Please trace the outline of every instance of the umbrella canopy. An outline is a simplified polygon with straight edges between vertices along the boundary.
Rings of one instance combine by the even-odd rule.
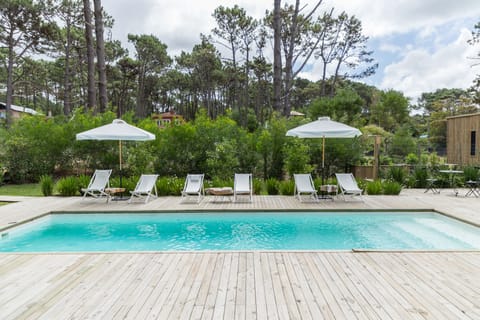
[[[324,160],[325,138],[352,138],[358,136],[362,134],[358,129],[339,122],[334,121],[327,117],[321,117],[317,120],[300,126],[287,131],[286,136],[293,136],[301,138],[323,138],[322,153],[322,170],[324,167]]]
[[[120,119],[114,119],[112,123],[79,133],[75,136],[77,140],[111,140],[144,141],[155,140],[155,135],[144,130],[128,124],[124,121]]]
[[[119,153],[120,173],[122,169],[122,148],[121,141],[125,140],[128,141],[144,141],[155,140],[155,135],[142,129],[136,127],[128,124],[124,121],[120,119],[114,119],[111,124],[104,125],[90,130],[79,133],[75,136],[77,140],[112,140],[119,141]]]
[[[355,128],[339,122],[333,121],[328,117],[321,117],[317,120],[300,126],[287,131],[286,136],[295,136],[301,138],[352,138],[358,136],[362,134],[359,130]]]

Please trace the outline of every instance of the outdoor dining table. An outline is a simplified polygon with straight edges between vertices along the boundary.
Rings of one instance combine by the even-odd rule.
[[[448,174],[450,178],[450,183],[453,189],[455,196],[458,196],[458,191],[455,185],[454,180],[454,175],[459,174],[463,174],[464,172],[460,170],[454,170],[448,169],[450,170],[439,170],[440,173]]]

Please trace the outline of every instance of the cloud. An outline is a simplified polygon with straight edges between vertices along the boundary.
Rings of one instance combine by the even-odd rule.
[[[407,96],[416,97],[423,92],[433,91],[442,87],[454,87],[467,88],[480,70],[469,67],[473,62],[468,60],[467,56],[475,56],[480,50],[468,45],[467,41],[470,37],[470,31],[480,15],[480,0],[398,0],[394,1],[376,0],[325,0],[319,10],[327,10],[333,6],[337,15],[344,10],[350,15],[356,15],[362,22],[364,35],[370,36],[369,49],[373,49],[380,65],[377,74],[362,81],[381,88],[404,91]],[[168,46],[168,52],[172,57],[178,55],[182,50],[190,52],[195,44],[200,43],[200,34],[210,34],[215,25],[212,13],[219,6],[232,7],[236,4],[245,9],[248,14],[258,19],[263,17],[266,10],[273,10],[273,0],[177,0],[173,1],[161,0],[102,0],[105,9],[115,20],[113,38],[121,41],[127,47],[127,34],[153,34]],[[315,81],[321,76],[321,65],[319,61],[312,61],[300,76]],[[312,8],[317,0],[301,0],[301,5],[306,5],[305,12]],[[293,0],[285,0],[281,3],[295,4]]]
[[[441,25],[448,22],[469,17],[477,18],[480,14],[480,1],[476,0],[459,0],[455,1],[447,0],[398,0],[394,1],[376,0],[326,0],[325,4],[335,7],[339,11],[344,10],[351,15],[355,15],[361,20],[365,34],[371,37],[382,37],[394,34],[406,33],[416,30],[428,30],[432,27]]]
[[[215,9],[221,5],[225,7],[232,7],[236,4],[246,10],[247,14],[257,18],[263,17],[266,9],[274,5],[269,1],[259,1],[245,0],[241,1],[195,0],[177,0],[173,1],[159,0],[141,0],[137,1],[113,0],[103,0],[104,9],[115,18],[113,38],[121,41],[126,44],[128,33],[135,34],[153,34],[168,46],[168,50],[171,55],[178,55],[182,50],[190,51],[194,45],[200,43],[200,34],[210,34],[215,25],[215,21],[212,15]]]
[[[470,58],[475,56],[480,49],[480,46],[471,46],[466,41],[471,38],[470,30],[462,29],[457,39],[450,43],[438,49],[433,51],[426,48],[415,48],[406,52],[401,60],[384,67],[384,77],[380,87],[384,89],[394,89],[404,92],[406,96],[416,99],[424,92],[432,92],[439,88],[468,88],[479,71],[478,68],[472,67],[473,62]]]

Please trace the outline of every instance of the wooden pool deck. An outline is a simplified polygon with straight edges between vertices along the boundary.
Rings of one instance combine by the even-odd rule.
[[[0,254],[0,319],[7,319],[453,319],[480,319],[480,251],[430,252],[365,252],[343,251],[315,252],[243,251],[239,252],[197,252],[30,254]],[[0,196],[0,201],[17,200],[21,201],[0,207],[0,229],[34,218],[52,211],[75,212],[223,210],[312,210],[433,209],[480,226],[480,198],[466,198],[464,189],[457,198],[448,189],[437,195],[413,189],[402,191],[401,196],[364,196],[364,202],[324,201],[317,203],[301,203],[292,197],[278,196],[254,196],[254,203],[213,202],[213,198],[207,197],[200,203],[182,203],[179,197],[159,198],[147,204],[128,204],[123,201],[107,203],[90,199],[50,197],[34,198],[13,198]]]

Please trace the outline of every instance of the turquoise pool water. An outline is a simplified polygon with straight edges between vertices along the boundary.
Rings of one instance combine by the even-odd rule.
[[[56,252],[107,251],[244,250],[349,250],[353,248],[378,249],[480,249],[480,232],[478,228],[432,212],[404,213],[318,213],[304,212],[282,213],[230,213],[222,213],[100,214],[51,214],[30,223],[1,233],[0,252]]]

